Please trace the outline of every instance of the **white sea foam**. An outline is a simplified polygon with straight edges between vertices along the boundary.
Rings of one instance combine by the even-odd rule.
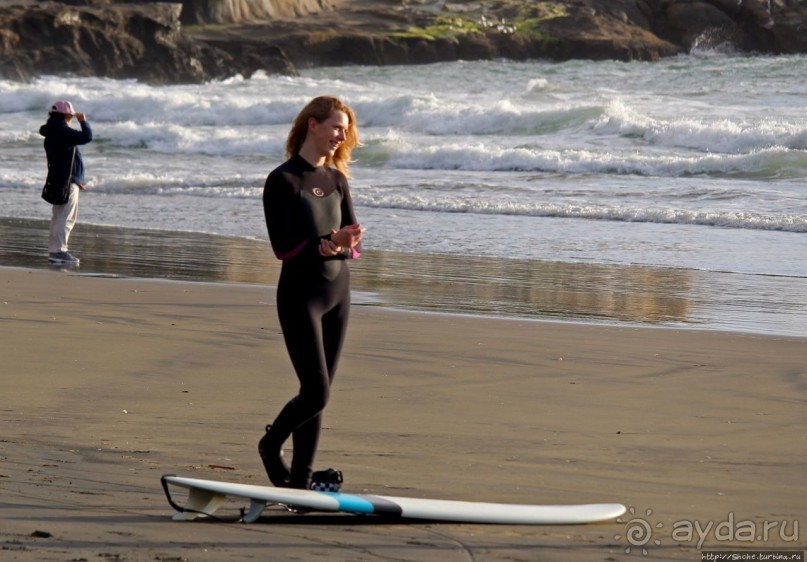
[[[546,204],[503,199],[496,200],[469,198],[459,194],[454,197],[442,197],[409,195],[366,196],[362,194],[355,198],[361,204],[369,207],[455,213],[470,213],[563,218],[625,222],[642,222],[662,224],[684,224],[760,230],[768,230],[801,233],[807,233],[807,215],[777,214],[742,211],[703,211],[690,209],[648,208],[632,206],[587,205],[582,203],[562,204],[554,203]]]
[[[592,128],[596,134],[639,137],[653,144],[694,149],[706,152],[731,154],[775,147],[797,150],[807,150],[807,124],[773,117],[760,119],[746,120],[722,116],[717,119],[706,119],[699,117],[680,117],[672,119],[653,118],[630,109],[622,100],[616,99],[611,102]]]
[[[807,57],[732,58],[711,54],[707,57],[679,57],[651,64],[575,61],[561,64],[488,61],[405,67],[343,67],[305,71],[301,77],[270,76],[263,73],[204,84],[155,87],[128,80],[44,77],[27,84],[0,81],[0,193],[10,216],[39,216],[43,210],[36,194],[45,176],[44,155],[38,130],[53,100],[66,97],[89,116],[96,139],[84,148],[92,203],[116,206],[97,213],[100,221],[160,228],[165,225],[246,236],[262,232],[260,200],[265,175],[283,160],[285,136],[297,111],[314,95],[340,95],[357,110],[364,147],[354,151],[354,198],[376,220],[376,240],[383,244],[443,248],[406,229],[399,233],[395,216],[405,214],[409,224],[429,216],[429,238],[452,241],[457,233],[477,236],[469,216],[496,227],[487,236],[506,236],[517,257],[546,258],[531,242],[517,243],[526,219],[573,220],[582,237],[609,225],[650,225],[644,234],[662,240],[665,228],[695,227],[693,238],[710,245],[716,229],[776,235],[792,255],[802,251],[807,213],[807,117],[805,113]],[[638,250],[644,243],[622,244],[607,259],[621,263],[692,265],[697,248],[662,259]],[[769,252],[759,252],[753,264],[737,253],[734,269],[792,274],[793,264],[760,263]],[[232,216],[250,215],[250,223],[208,220],[208,209]],[[563,259],[600,259],[602,252],[578,247]],[[82,221],[95,216],[89,203],[82,206]],[[729,245],[718,255],[734,255]],[[485,245],[467,251],[486,252]]]

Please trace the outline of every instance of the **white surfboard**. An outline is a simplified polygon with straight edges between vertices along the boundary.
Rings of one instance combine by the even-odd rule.
[[[314,491],[223,482],[166,475],[161,479],[168,501],[179,512],[172,517],[176,520],[188,520],[212,515],[224,503],[227,496],[250,500],[250,508],[241,520],[251,522],[258,519],[267,504],[277,504],[315,511],[334,512],[465,523],[536,525],[559,525],[592,523],[614,520],[625,512],[627,508],[620,504],[539,505],[509,504],[399,497]],[[182,507],[172,500],[168,485],[175,485],[189,490],[187,503]]]

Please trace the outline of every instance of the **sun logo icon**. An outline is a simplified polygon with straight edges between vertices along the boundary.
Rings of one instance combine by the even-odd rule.
[[[623,521],[621,517],[617,519],[617,523],[625,523],[625,530],[624,535],[618,534],[614,536],[614,540],[620,540],[624,537],[627,541],[628,545],[625,550],[625,554],[630,554],[634,548],[640,548],[643,556],[647,555],[648,551],[645,547],[651,542],[656,546],[661,545],[661,540],[653,538],[653,534],[654,528],[659,529],[663,527],[663,523],[657,523],[653,525],[646,519],[652,515],[652,509],[646,509],[644,517],[633,517],[635,514],[635,508],[630,505],[629,510],[631,518],[627,522]]]

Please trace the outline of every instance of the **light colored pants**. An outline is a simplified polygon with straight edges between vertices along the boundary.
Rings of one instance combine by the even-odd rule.
[[[52,216],[49,234],[49,253],[55,253],[63,251],[68,251],[68,239],[77,219],[78,206],[80,189],[77,184],[71,184],[70,196],[64,205],[52,205]]]

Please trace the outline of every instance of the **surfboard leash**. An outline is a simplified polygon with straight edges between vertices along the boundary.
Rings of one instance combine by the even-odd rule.
[[[243,519],[246,513],[246,509],[243,507],[239,508],[240,512],[240,517],[236,520],[224,519],[216,516],[210,513],[185,507],[178,504],[173,500],[169,490],[169,485],[165,478],[175,476],[177,476],[172,474],[166,474],[161,477],[161,484],[168,502],[177,512],[184,513],[192,513],[208,517],[218,522],[227,523],[238,523],[243,522]]]

